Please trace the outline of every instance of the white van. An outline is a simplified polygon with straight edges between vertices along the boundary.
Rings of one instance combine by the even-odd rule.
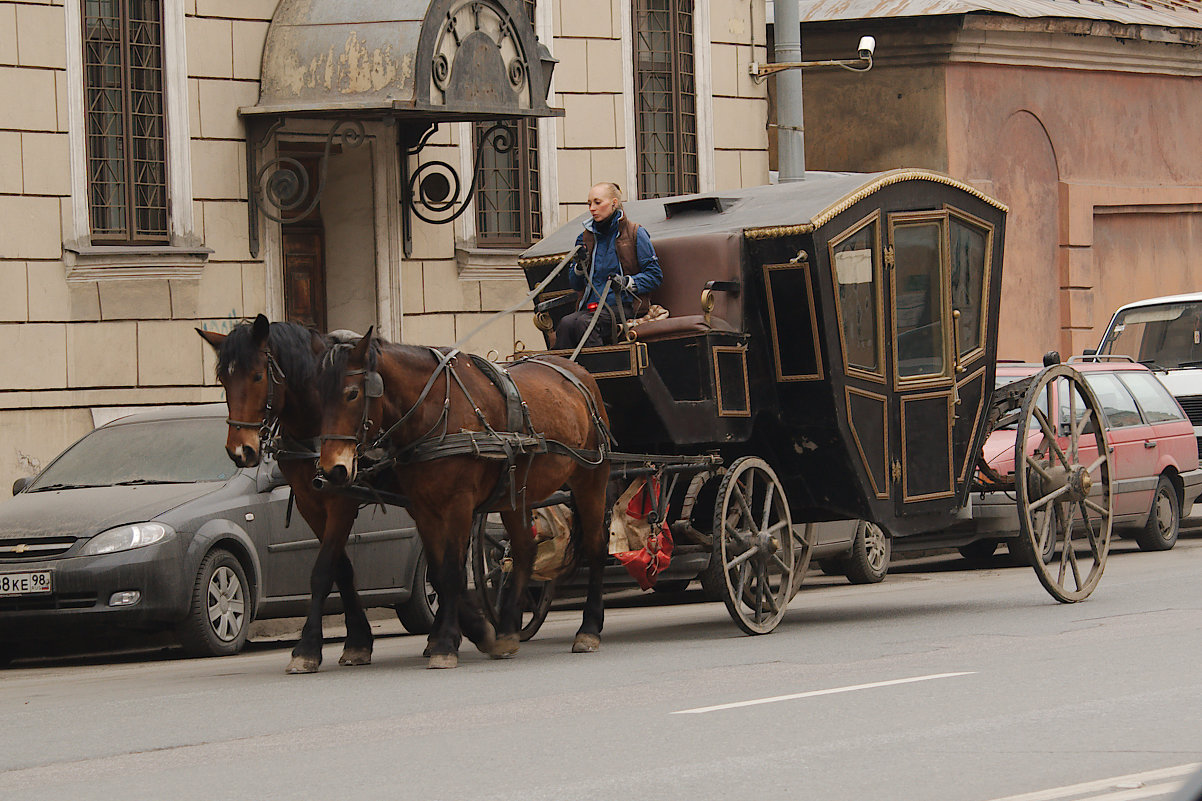
[[[1191,293],[1142,300],[1122,306],[1114,314],[1096,351],[1097,355],[1125,355],[1150,367],[1183,408],[1193,425],[1202,456],[1202,293]]]

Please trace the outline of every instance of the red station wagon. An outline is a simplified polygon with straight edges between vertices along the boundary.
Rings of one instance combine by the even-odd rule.
[[[1131,360],[1085,358],[1068,360],[1082,374],[1104,410],[1115,478],[1115,496],[1112,500],[1115,534],[1134,538],[1142,550],[1168,550],[1176,544],[1181,517],[1187,516],[1202,487],[1202,479],[1193,427],[1178,403],[1148,368]],[[999,541],[1014,538],[1018,528],[1014,502],[1002,493],[972,496],[972,526],[974,538],[959,549],[964,556],[980,559],[993,553]],[[1005,476],[1014,473],[1015,430],[1000,429],[991,433],[984,447],[984,458],[991,467]],[[999,387],[1041,371],[1041,364],[999,362],[996,381]],[[1059,430],[1066,430],[1069,416],[1068,404],[1055,397],[1040,401]],[[1036,430],[1027,443],[1028,453],[1034,452],[1042,435]],[[1056,396],[1056,385],[1049,385]],[[1067,445],[1067,436],[1059,444]]]

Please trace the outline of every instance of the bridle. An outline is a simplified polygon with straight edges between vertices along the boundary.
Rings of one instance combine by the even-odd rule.
[[[377,371],[365,368],[344,371],[343,378],[360,375],[364,375],[362,391],[364,395],[363,410],[360,425],[353,434],[322,434],[317,438],[320,443],[327,440],[336,441],[346,441],[356,443],[357,455],[361,455],[365,448],[365,439],[367,432],[373,427],[373,422],[369,416],[370,400],[383,396],[383,380]]]
[[[260,450],[265,449],[266,445],[270,440],[272,432],[278,422],[275,412],[274,402],[276,384],[283,386],[286,376],[269,348],[264,348],[262,352],[265,358],[268,384],[266,401],[261,420],[254,422],[240,421],[227,417],[226,422],[231,428],[242,429],[258,429],[260,440]]]

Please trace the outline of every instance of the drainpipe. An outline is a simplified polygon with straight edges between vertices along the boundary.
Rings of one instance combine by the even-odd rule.
[[[804,123],[801,69],[787,69],[777,74],[778,162],[780,182],[799,181],[805,178]],[[780,63],[801,62],[801,46],[799,0],[777,0],[774,4],[774,26],[775,40],[774,61]]]

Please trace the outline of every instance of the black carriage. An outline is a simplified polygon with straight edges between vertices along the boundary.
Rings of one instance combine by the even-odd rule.
[[[619,452],[613,457],[617,476],[666,472],[677,478],[663,497],[658,514],[693,545],[712,553],[707,576],[719,585],[735,622],[751,633],[774,629],[798,586],[823,527],[870,520],[892,537],[938,538],[970,517],[974,493],[1012,493],[1025,552],[1052,556],[1030,559],[1046,589],[1060,601],[1079,601],[1092,591],[1103,570],[1110,537],[1110,476],[1101,413],[1090,390],[1072,369],[1058,364],[994,397],[995,364],[1006,207],[956,179],[925,171],[900,170],[876,174],[810,173],[800,182],[626,204],[626,213],[650,232],[665,278],[648,301],[668,309],[668,318],[614,327],[612,345],[580,350],[576,359],[599,380]],[[553,326],[576,303],[565,277],[581,222],[575,219],[525,252],[521,261],[531,288],[547,283],[535,300],[537,321],[553,351]],[[1014,426],[1024,454],[1012,475],[996,475],[978,463],[983,441],[998,426]],[[1044,389],[1052,380],[1066,383],[1071,423],[1053,427]]]

